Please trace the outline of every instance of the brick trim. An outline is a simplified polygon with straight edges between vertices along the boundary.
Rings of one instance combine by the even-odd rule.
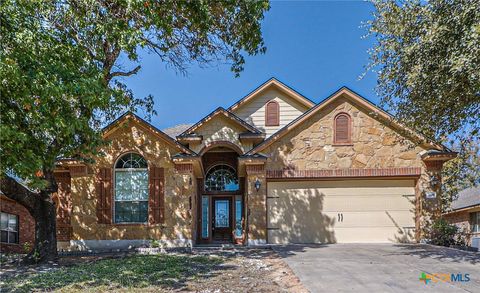
[[[250,175],[253,174],[259,174],[264,173],[264,166],[263,164],[261,165],[246,165],[246,173]]]
[[[184,174],[189,173],[193,173],[193,164],[176,164],[175,166],[175,170],[179,173]]]
[[[421,167],[407,167],[403,168],[390,168],[368,169],[338,169],[316,170],[266,170],[267,179],[301,178],[309,178],[316,179],[345,177],[349,178],[356,177],[387,177],[410,176],[420,176],[421,172]]]

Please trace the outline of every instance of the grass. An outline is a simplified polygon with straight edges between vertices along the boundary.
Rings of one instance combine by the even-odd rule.
[[[186,285],[186,280],[209,276],[223,260],[217,257],[181,255],[163,255],[134,255],[121,258],[99,260],[92,263],[84,263],[51,271],[6,279],[2,280],[1,292],[20,292],[43,291],[89,291],[93,292],[104,291],[130,291],[136,288],[140,289],[154,287],[158,289],[180,288]]]

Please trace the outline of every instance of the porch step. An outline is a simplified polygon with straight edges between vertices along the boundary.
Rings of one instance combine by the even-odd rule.
[[[210,250],[208,249],[215,250],[232,250],[236,248],[237,247],[243,247],[239,245],[238,246],[231,244],[199,244],[193,246],[193,249],[201,249]]]

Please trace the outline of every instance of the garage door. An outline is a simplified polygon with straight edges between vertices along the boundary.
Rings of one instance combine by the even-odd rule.
[[[413,240],[415,224],[414,215],[414,180],[349,180],[347,181],[304,181],[282,182],[269,182],[267,202],[268,239],[269,243],[320,243],[365,242],[405,242]]]

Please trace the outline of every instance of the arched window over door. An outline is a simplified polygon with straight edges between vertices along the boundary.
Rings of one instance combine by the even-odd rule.
[[[334,144],[350,144],[351,142],[351,137],[352,133],[351,126],[351,119],[349,115],[345,113],[341,113],[337,115],[336,114],[334,121]]]
[[[205,191],[235,191],[239,190],[238,178],[235,170],[231,167],[227,165],[217,165],[208,170],[205,179]]]
[[[275,101],[272,100],[267,103],[266,106],[265,125],[268,126],[279,126],[279,117],[280,113],[279,108],[279,103]]]
[[[148,166],[146,160],[138,154],[133,153],[129,153],[122,156],[115,165],[114,215],[115,223],[146,223],[148,218],[148,198],[149,194],[148,183]]]

